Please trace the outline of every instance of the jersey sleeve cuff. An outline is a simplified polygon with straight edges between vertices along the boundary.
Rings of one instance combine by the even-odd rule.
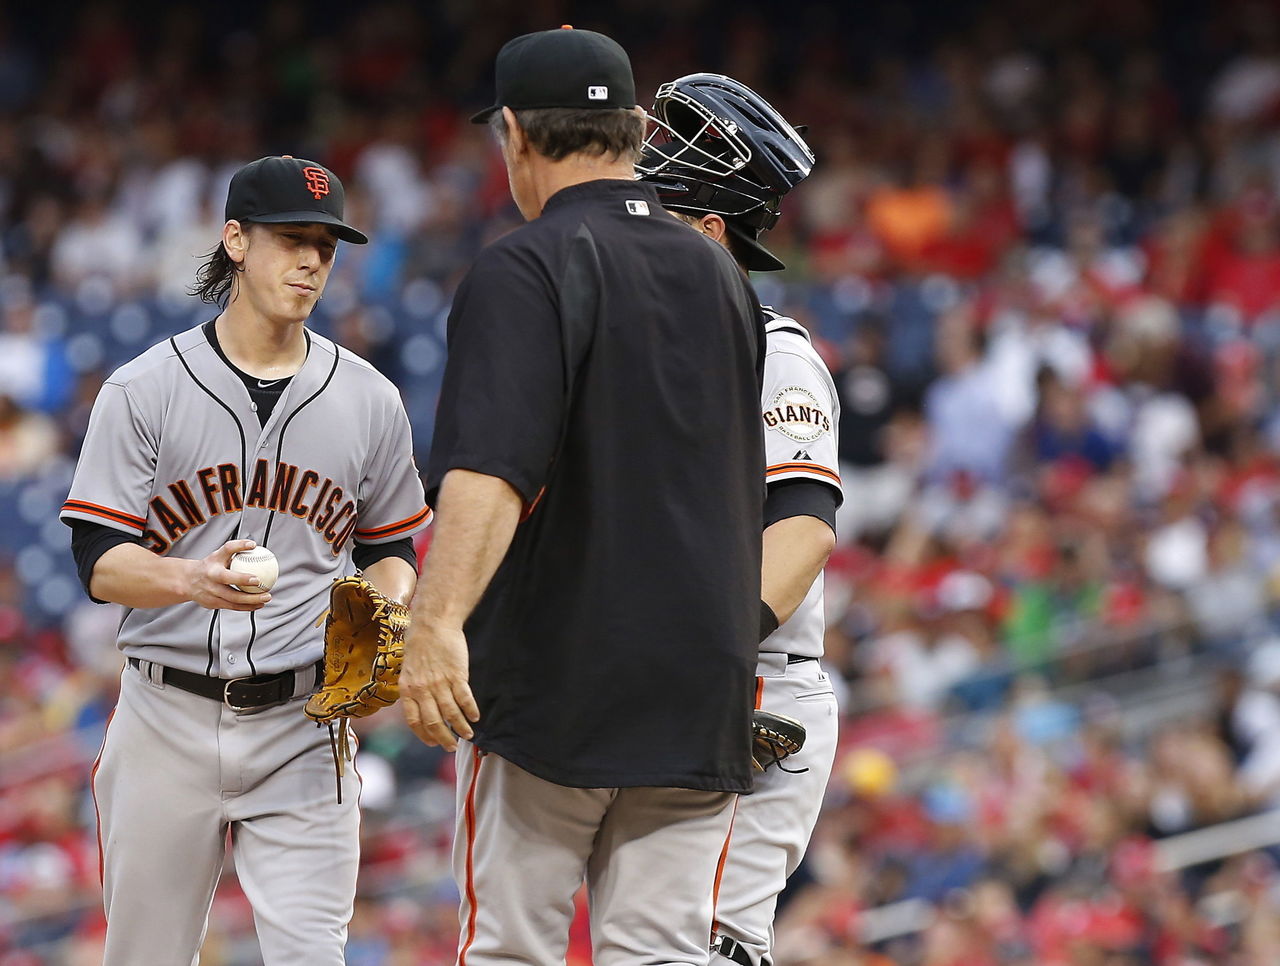
[[[146,524],[145,518],[109,507],[78,499],[68,499],[63,505],[59,515],[61,520],[78,519],[111,527],[115,529],[140,536],[144,533]]]
[[[519,494],[523,502],[526,516],[538,501],[545,486],[540,480],[535,480],[532,475],[504,461],[486,457],[475,457],[468,455],[453,456],[439,470],[429,471],[426,483],[427,502],[435,501],[445,476],[454,469],[461,469],[504,480]]]
[[[433,512],[429,506],[423,506],[419,511],[402,520],[375,527],[359,528],[354,532],[357,541],[367,544],[381,543],[410,536],[429,525],[433,517]]]
[[[766,469],[765,478],[769,484],[795,479],[811,479],[829,484],[841,490],[841,480],[838,472],[818,463],[802,461],[793,461],[769,465]]]

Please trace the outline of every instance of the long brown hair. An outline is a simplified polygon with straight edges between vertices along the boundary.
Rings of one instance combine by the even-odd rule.
[[[189,290],[189,294],[199,297],[202,301],[216,304],[225,309],[235,273],[243,271],[243,267],[231,259],[221,239],[214,248],[206,255],[206,259],[197,272],[195,285]],[[241,225],[246,231],[250,223],[241,221]]]

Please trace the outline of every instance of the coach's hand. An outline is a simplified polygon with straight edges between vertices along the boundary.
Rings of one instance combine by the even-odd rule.
[[[235,585],[246,587],[257,585],[258,579],[253,575],[228,569],[231,557],[236,553],[254,548],[257,544],[251,540],[233,540],[225,543],[206,558],[189,561],[187,598],[208,609],[225,609],[239,611],[257,611],[271,599],[270,594],[265,592],[248,593],[237,589]]]
[[[413,620],[406,634],[404,659],[400,679],[400,701],[407,724],[424,743],[443,747],[450,752],[456,750],[458,736],[470,740],[474,735],[470,723],[479,720],[479,711],[468,682],[469,666],[467,641],[461,628],[434,624],[423,620]]]

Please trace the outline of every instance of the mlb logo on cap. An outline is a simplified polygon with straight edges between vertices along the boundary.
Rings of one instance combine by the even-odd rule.
[[[623,48],[610,38],[590,30],[576,30],[566,25],[560,29],[526,34],[508,41],[498,53],[495,68],[496,104],[471,117],[472,123],[485,123],[505,106],[515,110],[557,108],[583,110],[630,110],[636,106],[635,85],[629,58]]]

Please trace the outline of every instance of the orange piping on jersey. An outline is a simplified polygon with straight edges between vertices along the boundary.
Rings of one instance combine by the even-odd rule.
[[[838,473],[826,467],[816,463],[791,462],[772,465],[766,468],[766,478],[798,472],[815,474],[831,480],[837,484],[841,482]]]
[[[531,516],[545,494],[546,489],[545,484],[539,491],[533,500],[523,512],[518,522],[523,523]]]
[[[90,788],[95,814],[96,833],[98,848],[98,862],[100,886],[104,884],[105,874],[105,858],[103,846],[101,817],[96,794],[95,782],[104,751],[108,732],[116,710],[114,707],[109,715],[105,725],[102,743],[91,770]]]
[[[94,515],[117,522],[127,524],[140,530],[145,529],[145,519],[122,511],[79,500],[67,500],[62,507],[63,511],[74,511]]]
[[[754,708],[757,710],[761,709],[763,696],[764,682],[764,678],[761,676],[757,676],[756,681],[756,687]]]
[[[467,926],[467,937],[458,956],[458,966],[466,966],[466,955],[475,938],[477,913],[476,897],[474,885],[474,874],[473,857],[476,834],[475,798],[478,775],[483,760],[479,748],[473,746],[472,751],[473,769],[464,808],[464,818],[466,827],[465,892],[469,907]]]
[[[367,540],[393,536],[411,529],[424,521],[429,521],[433,513],[430,507],[425,507],[407,519],[379,527],[367,529],[357,529],[356,536]]]

